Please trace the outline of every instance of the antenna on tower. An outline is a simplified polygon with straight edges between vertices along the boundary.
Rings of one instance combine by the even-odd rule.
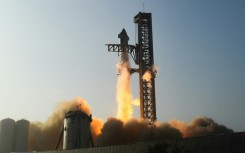
[[[142,4],[143,8],[143,13],[144,11],[144,1]]]

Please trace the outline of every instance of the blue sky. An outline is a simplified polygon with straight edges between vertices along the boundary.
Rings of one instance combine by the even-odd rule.
[[[105,44],[112,43],[119,43],[117,36],[124,27],[130,38],[130,43],[135,45],[135,26],[132,18],[143,9],[143,2],[145,12],[151,12],[153,21],[154,60],[159,69],[156,80],[156,95],[157,115],[158,121],[167,121],[174,118],[179,120],[188,121],[199,116],[206,116],[237,131],[245,131],[245,125],[243,118],[245,114],[245,28],[245,2],[241,0],[232,1],[228,0],[167,0],[157,1],[137,0],[133,1],[129,0],[120,1],[116,0],[89,0],[85,1],[77,0],[38,0],[34,1],[28,0],[0,0],[0,119],[8,117],[16,119],[25,118],[32,121],[44,121],[51,114],[58,102],[66,100],[71,100],[78,96],[87,100],[92,109],[92,114],[105,120],[109,117],[116,116],[116,87],[117,79],[116,65],[118,58],[116,53],[108,53]],[[131,83],[132,91],[135,98],[139,96],[138,74],[134,74]],[[139,108],[135,107],[134,117],[139,117]]]

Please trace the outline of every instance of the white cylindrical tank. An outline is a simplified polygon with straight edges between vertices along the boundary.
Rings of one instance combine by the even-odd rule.
[[[15,121],[13,119],[7,118],[8,119],[3,119],[0,123],[0,153],[9,153],[13,151],[14,136],[15,132]]]
[[[14,150],[12,151],[17,152],[27,152],[28,150],[29,131],[30,122],[26,120],[22,119],[22,120],[17,121],[15,125],[15,133],[14,146]]]
[[[75,149],[91,147],[92,145],[92,140],[90,128],[90,123],[92,120],[91,114],[89,117],[86,113],[85,113],[79,110],[75,111],[71,111],[69,112],[65,115],[64,124],[64,130],[63,145],[63,149]]]

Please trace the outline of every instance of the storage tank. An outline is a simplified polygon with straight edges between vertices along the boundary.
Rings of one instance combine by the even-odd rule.
[[[30,122],[26,120],[22,119],[22,120],[17,121],[15,125],[15,134],[14,147],[14,151],[17,152],[27,152],[28,150],[29,131]]]
[[[75,110],[77,111],[72,111],[68,112],[65,116],[64,123],[64,128],[63,145],[63,149],[75,149],[91,147],[92,145],[92,140],[90,128],[90,124],[92,120],[91,114],[89,117],[86,113],[85,113],[79,110]]]
[[[14,136],[15,130],[15,121],[13,119],[7,118],[8,119],[3,119],[0,123],[0,153],[9,153],[13,151]]]

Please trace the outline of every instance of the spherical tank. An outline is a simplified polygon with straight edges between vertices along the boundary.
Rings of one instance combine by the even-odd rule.
[[[15,125],[15,132],[14,147],[14,151],[17,152],[24,152],[28,151],[28,146],[29,134],[29,130],[30,122],[26,120],[22,119],[22,120],[17,121]]]
[[[15,121],[13,119],[7,118],[8,119],[3,119],[0,123],[0,153],[9,153],[13,151],[14,136],[15,132]]]
[[[91,147],[92,145],[92,140],[90,128],[90,123],[92,120],[91,114],[89,117],[86,113],[78,110],[76,111],[72,111],[68,112],[65,116],[64,123],[64,130],[63,145],[63,149],[74,149]]]

